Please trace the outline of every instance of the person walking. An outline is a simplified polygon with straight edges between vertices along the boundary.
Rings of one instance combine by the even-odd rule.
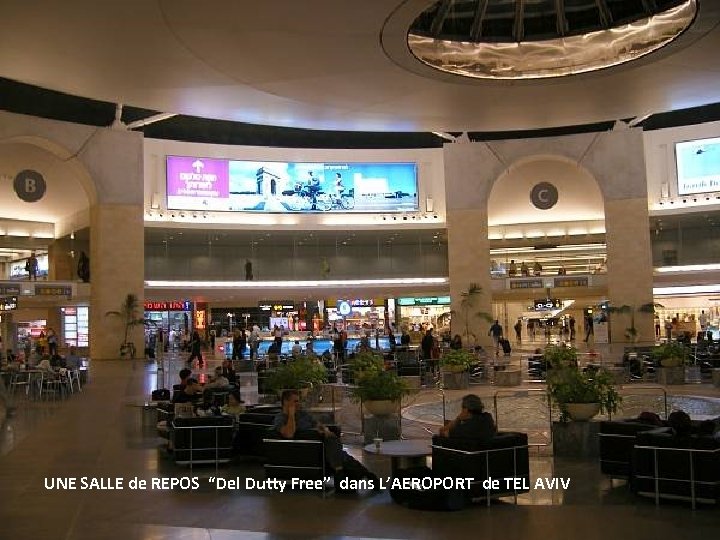
[[[516,341],[521,344],[522,338],[522,319],[518,318],[513,328],[514,328],[516,335]]]
[[[570,339],[572,341],[574,341],[576,337],[576,322],[575,317],[571,315],[569,319]]]
[[[34,252],[32,252],[30,257],[27,259],[25,268],[29,275],[29,280],[32,281],[32,280],[37,281],[38,267],[38,260]]]
[[[586,334],[584,342],[587,343],[591,334],[594,338],[594,322],[592,314],[588,314],[585,318],[585,326]]]
[[[202,343],[199,335],[197,331],[193,331],[190,342],[189,346],[190,352],[190,356],[187,361],[188,366],[191,366],[194,359],[198,359],[198,363],[199,367],[203,367],[204,363],[201,351],[201,347]]]
[[[499,320],[496,319],[494,323],[490,328],[488,334],[492,336],[495,347],[496,356],[499,352],[499,345],[500,347],[499,341],[502,336],[503,338],[503,327],[499,324]]]

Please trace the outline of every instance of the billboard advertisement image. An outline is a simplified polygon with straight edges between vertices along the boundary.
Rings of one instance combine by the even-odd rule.
[[[274,213],[382,213],[416,211],[419,205],[416,163],[298,163],[263,161],[247,161],[167,156],[167,208],[178,210],[255,212]]]
[[[720,138],[713,138],[676,143],[676,153],[678,184],[678,195],[686,195],[708,192],[720,191]]]

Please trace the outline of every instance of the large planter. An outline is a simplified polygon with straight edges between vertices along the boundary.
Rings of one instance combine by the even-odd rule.
[[[445,365],[440,367],[443,372],[454,373],[460,373],[466,370],[466,367],[461,365]]]
[[[469,388],[469,373],[463,370],[458,372],[443,370],[441,374],[442,376],[443,388],[450,390],[461,390]]]
[[[373,400],[369,401],[364,401],[363,406],[367,412],[375,416],[388,416],[394,414],[398,411],[398,402],[389,400]]]
[[[683,366],[679,366],[675,367],[658,367],[658,383],[665,385],[680,385],[685,383],[685,370]]]
[[[600,403],[567,403],[565,406],[569,417],[574,421],[588,421],[600,412]]]

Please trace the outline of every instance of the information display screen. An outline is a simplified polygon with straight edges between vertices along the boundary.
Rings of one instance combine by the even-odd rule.
[[[708,192],[720,191],[720,138],[711,138],[677,143],[675,148],[677,167],[678,195],[687,195]]]
[[[167,209],[197,211],[225,211],[275,213],[385,213],[415,211],[419,208],[417,170],[416,163],[306,163],[259,161],[245,161],[173,156],[167,156],[166,171]]]

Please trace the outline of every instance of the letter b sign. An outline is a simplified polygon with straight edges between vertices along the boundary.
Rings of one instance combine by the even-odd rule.
[[[32,170],[24,170],[17,174],[14,180],[14,189],[19,198],[26,202],[37,202],[43,197],[46,191],[46,183],[43,177],[39,172]]]

